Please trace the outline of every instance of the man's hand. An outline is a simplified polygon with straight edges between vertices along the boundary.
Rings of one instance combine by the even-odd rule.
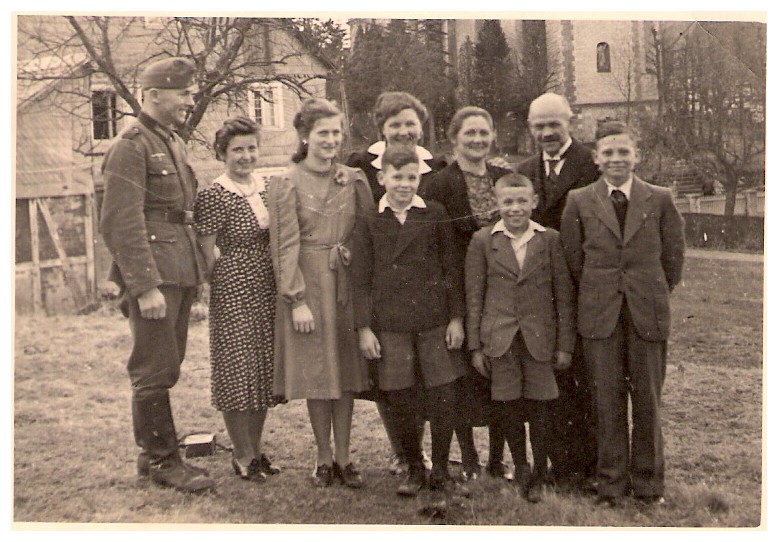
[[[163,319],[166,315],[166,303],[163,294],[156,287],[145,292],[138,297],[138,303],[141,314],[142,317],[148,319]]]
[[[490,366],[490,362],[487,356],[485,356],[481,350],[471,351],[471,363],[476,370],[483,376],[486,378],[490,378],[491,367]]]
[[[453,318],[449,323],[446,330],[446,345],[448,349],[457,349],[461,347],[464,341],[465,336],[462,318]]]
[[[378,339],[370,327],[363,327],[358,330],[359,342],[359,347],[362,354],[366,359],[371,360],[379,359],[381,355],[381,347]]]
[[[309,333],[314,331],[315,329],[314,319],[311,311],[307,304],[303,304],[291,310],[292,314],[293,329],[298,332],[303,333]]]
[[[553,370],[564,370],[568,369],[571,365],[572,358],[572,354],[568,352],[556,351],[555,354],[555,361],[553,365]]]

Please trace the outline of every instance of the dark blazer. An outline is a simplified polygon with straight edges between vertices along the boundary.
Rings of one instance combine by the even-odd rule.
[[[465,267],[467,315],[467,338],[469,350],[482,350],[487,357],[499,357],[509,350],[517,333],[520,332],[531,355],[539,361],[551,360],[555,351],[573,352],[575,336],[573,285],[564,257],[559,232],[551,229],[536,232],[528,244],[524,265],[520,270],[509,238],[501,232],[491,234],[493,226],[486,226],[474,234],[468,250]]]
[[[627,303],[635,327],[641,338],[647,341],[664,341],[668,337],[670,325],[669,293],[680,282],[684,256],[684,221],[675,207],[670,189],[651,185],[634,176],[623,236],[603,178],[590,186],[570,192],[562,220],[562,237],[566,258],[574,280],[578,287],[578,331],[585,339],[604,339],[611,335],[617,323],[624,298]]]
[[[165,129],[145,113],[141,113],[112,143],[102,162],[105,191],[101,209],[100,231],[113,258],[109,278],[135,297],[157,286],[194,286],[204,281],[205,263],[197,244],[194,228],[190,225],[164,221],[165,211],[193,211],[197,181],[186,155],[186,145],[175,133]]]
[[[425,199],[438,201],[443,204],[454,226],[455,243],[460,262],[464,262],[465,255],[472,235],[480,228],[473,216],[473,212],[470,204],[463,172],[455,160],[432,177],[421,194]],[[513,171],[487,164],[487,170],[493,183],[499,178]]]
[[[546,194],[544,189],[545,167],[540,153],[521,162],[517,167],[517,172],[531,179],[539,199],[538,207],[533,212],[532,219],[544,226],[559,230],[567,193],[573,189],[581,188],[594,182],[599,176],[599,170],[593,159],[591,149],[573,139],[571,145],[564,154],[565,160],[559,175],[558,188],[551,194]]]
[[[401,225],[389,207],[381,215],[376,211],[358,218],[354,234],[354,251],[351,270],[354,287],[354,306],[355,324],[357,328],[370,326],[375,330],[402,332],[415,332],[446,325],[455,317],[464,317],[463,279],[451,250],[452,232],[449,219],[441,205],[428,200],[424,209],[410,207],[405,224]]]
[[[345,163],[351,167],[357,168],[363,171],[367,178],[373,194],[374,200],[377,203],[386,191],[378,182],[377,176],[378,170],[371,164],[378,156],[366,150],[353,153],[348,158]],[[422,175],[418,192],[421,195],[426,184],[436,172],[444,168],[447,163],[444,157],[435,157],[425,161],[432,171],[426,173]]]

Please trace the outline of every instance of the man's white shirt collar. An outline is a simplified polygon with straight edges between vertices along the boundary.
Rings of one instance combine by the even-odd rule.
[[[631,194],[631,189],[633,182],[634,175],[631,175],[627,181],[619,187],[611,184],[608,180],[604,178],[608,190],[609,197],[613,191],[618,189],[626,195],[627,200],[630,200]]]
[[[425,161],[433,158],[433,155],[425,148],[417,145],[415,148],[416,153],[419,158],[419,175],[422,175],[431,171],[432,171],[429,165]],[[386,141],[378,141],[370,146],[367,150],[368,152],[378,156],[370,164],[378,170],[381,170],[381,159],[386,149]]]
[[[572,144],[572,138],[568,138],[567,142],[563,144],[556,156],[553,157],[546,152],[545,150],[542,152],[544,161],[553,160],[551,159],[558,160],[563,160],[563,155]]]

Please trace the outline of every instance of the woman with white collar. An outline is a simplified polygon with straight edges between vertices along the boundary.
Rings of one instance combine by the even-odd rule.
[[[385,191],[377,180],[377,174],[380,168],[381,158],[387,146],[406,146],[414,148],[420,160],[421,183],[418,192],[423,197],[426,183],[432,175],[447,165],[445,158],[436,158],[424,147],[419,146],[423,133],[422,128],[428,117],[427,108],[415,97],[407,92],[389,91],[380,94],[373,109],[373,120],[381,138],[366,150],[351,154],[346,162],[348,166],[359,168],[365,173],[370,185],[375,201],[378,202]]]
[[[259,130],[256,123],[245,117],[227,119],[216,134],[214,146],[217,158],[225,163],[226,172],[213,181],[212,186],[198,193],[195,205],[195,216],[198,239],[206,260],[210,282],[209,319],[212,405],[221,412],[233,446],[232,466],[236,475],[245,480],[260,481],[279,471],[261,450],[261,440],[267,409],[278,404],[279,398],[273,395],[274,333],[276,289],[269,247],[269,218],[264,180],[253,175],[258,160]]]

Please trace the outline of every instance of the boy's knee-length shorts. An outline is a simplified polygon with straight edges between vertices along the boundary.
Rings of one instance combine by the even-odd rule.
[[[507,352],[501,356],[494,358],[490,357],[491,367],[491,392],[492,400],[501,401],[507,401],[524,398],[534,400],[548,400],[557,398],[559,394],[551,360],[543,361],[533,358],[526,346],[520,330],[516,335],[511,346]]]
[[[384,391],[395,391],[409,388],[421,382],[426,389],[450,383],[465,375],[464,361],[461,350],[448,350],[445,341],[446,325],[435,328],[418,332],[402,332],[378,331],[377,336],[381,346],[381,358],[378,363],[379,388]]]

